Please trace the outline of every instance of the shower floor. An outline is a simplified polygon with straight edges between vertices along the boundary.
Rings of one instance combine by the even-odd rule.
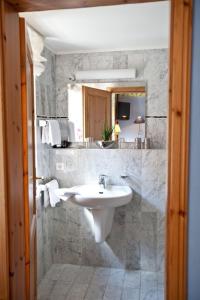
[[[81,266],[65,264],[54,264],[47,273],[38,288],[38,300],[164,300],[163,273],[158,272],[130,271],[126,270],[110,268],[95,267]]]

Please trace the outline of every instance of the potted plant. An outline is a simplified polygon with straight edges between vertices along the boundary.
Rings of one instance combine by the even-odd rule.
[[[105,124],[102,132],[102,137],[103,141],[110,141],[112,137],[113,129],[112,127],[107,126],[107,124]]]
[[[114,145],[114,141],[112,141],[112,135],[114,128],[112,127],[110,127],[106,124],[105,123],[103,128],[102,135],[102,141],[98,141],[97,144],[100,148],[110,148]]]

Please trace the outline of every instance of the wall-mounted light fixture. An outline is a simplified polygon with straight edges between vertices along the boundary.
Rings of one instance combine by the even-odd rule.
[[[78,71],[74,74],[73,74],[68,78],[73,81],[74,81],[75,78],[76,81],[87,80],[108,80],[131,79],[135,79],[136,77],[136,69],[111,69],[109,70],[94,70],[82,71]]]

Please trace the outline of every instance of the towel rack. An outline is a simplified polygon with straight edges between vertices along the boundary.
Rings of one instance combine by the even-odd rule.
[[[67,120],[70,118],[66,117],[53,116],[41,115],[37,115],[38,120],[39,119],[43,119],[39,121],[39,126],[42,127],[46,126],[47,124],[47,120],[50,119],[67,119]]]
[[[63,119],[61,118],[66,119],[68,119],[67,115],[66,117],[62,116],[63,117],[59,116],[53,116],[41,115],[37,115],[37,118],[53,119]]]

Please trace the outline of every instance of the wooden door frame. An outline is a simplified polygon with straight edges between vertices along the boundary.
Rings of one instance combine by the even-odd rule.
[[[117,94],[135,93],[146,93],[146,87],[144,86],[135,86],[137,87],[132,86],[126,87],[119,86],[117,87],[108,87],[107,90],[112,93]]]
[[[7,211],[8,213],[7,200],[7,191],[6,180],[7,176],[6,171],[6,159],[5,161],[6,153],[5,127],[4,101],[5,97],[4,84],[4,78],[3,65],[0,64],[0,238],[0,284],[0,299],[9,299],[9,262],[8,248],[9,250],[8,243],[8,218]],[[0,43],[0,63],[3,59],[3,43],[1,38]],[[0,22],[0,36],[4,35],[3,34],[3,29],[2,22]],[[2,20],[2,7],[0,3],[0,17]]]
[[[189,154],[189,128],[190,106],[191,53],[192,43],[192,0],[171,0],[171,33],[170,56],[170,74],[169,97],[169,109],[168,114],[169,118],[168,153],[168,190],[167,213],[166,273],[166,300],[187,300],[187,232],[188,210],[188,182],[189,172],[188,168]],[[5,264],[6,273],[2,275],[2,269],[0,269],[0,278],[4,278],[3,282],[5,294],[4,300],[9,298],[5,295],[9,293],[7,277],[9,265],[6,249],[9,240],[6,234],[6,221],[9,214],[9,199],[5,191],[9,192],[8,178],[6,177],[7,165],[11,158],[7,154],[5,140],[8,120],[4,118],[6,107],[12,100],[6,92],[5,73],[9,70],[6,70],[5,58],[0,51],[1,66],[0,113],[0,157],[3,157],[6,164],[0,167],[1,175],[4,180],[3,193],[1,193],[0,206],[4,211],[2,220],[0,217],[0,228],[4,230],[4,234],[0,241],[0,254]],[[72,0],[42,0],[2,0],[1,2],[7,2],[13,7],[15,11],[27,11],[85,7],[134,3],[154,2],[159,0]],[[1,48],[6,39],[5,32],[2,32],[2,26],[9,26],[9,22],[4,23],[4,19],[1,14]],[[20,143],[16,145],[16,149],[23,147]],[[20,105],[20,99],[18,95],[18,104]]]

